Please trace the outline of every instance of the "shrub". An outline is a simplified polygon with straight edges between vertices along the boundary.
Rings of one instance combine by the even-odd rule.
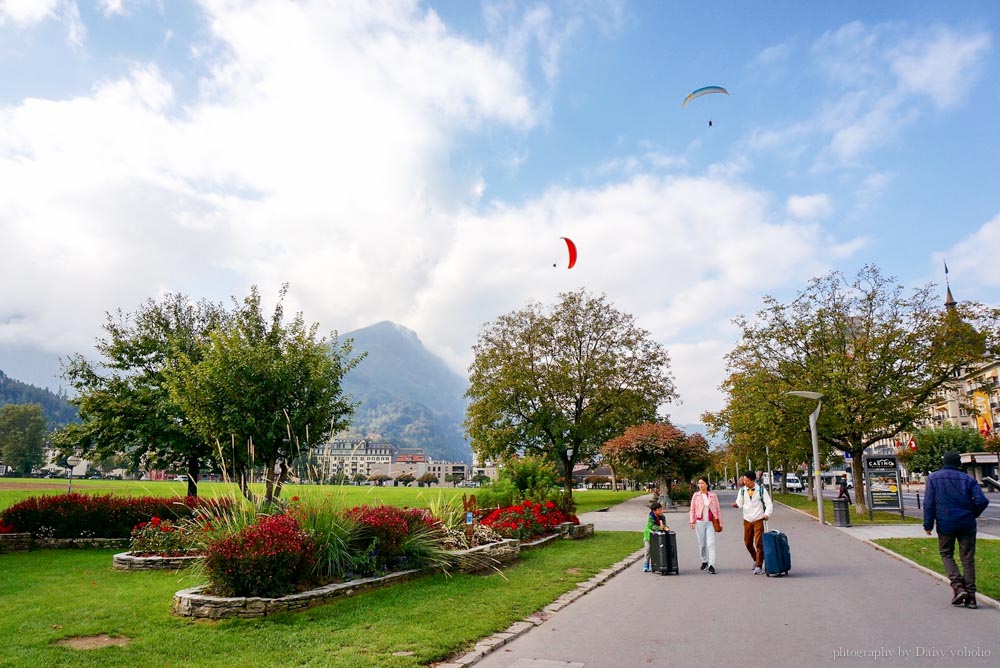
[[[493,529],[505,538],[515,538],[521,540],[526,540],[549,533],[558,525],[568,521],[578,524],[580,520],[574,515],[569,515],[558,509],[552,501],[547,501],[543,504],[533,502],[529,500],[516,505],[498,509],[491,512],[482,519],[481,523]]]
[[[205,500],[195,497],[178,498],[138,497],[124,497],[109,495],[91,495],[72,493],[52,496],[31,497],[9,507],[0,514],[0,519],[18,532],[30,532],[35,538],[75,538],[83,536],[107,538],[129,538],[134,527],[155,517],[175,519],[190,517],[196,508],[208,512],[218,512],[230,504],[225,500]]]
[[[203,569],[216,593],[225,596],[247,596],[278,597],[294,591],[298,585],[306,581],[314,563],[315,546],[307,533],[301,529],[295,518],[288,514],[261,517],[256,524],[209,544]]]
[[[137,525],[132,531],[130,547],[130,553],[137,556],[185,556],[195,549],[196,542],[191,528],[187,526],[167,520],[163,520],[154,516],[149,522],[143,522]]]
[[[7,524],[0,518],[0,534],[9,534],[17,532],[13,526]]]
[[[357,524],[357,531],[352,546],[357,551],[352,570],[354,574],[369,575],[380,573],[391,567],[416,567],[423,564],[417,552],[424,550],[428,543],[442,544],[444,534],[440,524],[425,510],[400,508],[386,505],[376,506],[361,505],[347,510],[345,515]],[[411,535],[417,536],[414,540],[410,540]]]
[[[300,525],[311,537],[316,549],[313,573],[316,580],[323,582],[346,577],[354,568],[355,558],[351,546],[359,542],[358,534],[359,530],[357,522],[352,518],[341,512],[338,506],[328,498],[318,501],[313,500],[299,505],[297,497],[293,497],[290,512],[296,518]]]

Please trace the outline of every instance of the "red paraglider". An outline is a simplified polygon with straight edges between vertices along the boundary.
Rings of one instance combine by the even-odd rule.
[[[577,257],[577,250],[575,245],[573,241],[566,237],[561,237],[566,243],[569,255],[569,261],[567,269],[570,269],[574,267]]]

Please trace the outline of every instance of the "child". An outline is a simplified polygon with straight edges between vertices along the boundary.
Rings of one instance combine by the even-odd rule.
[[[662,505],[658,502],[654,502],[650,504],[650,512],[648,516],[643,535],[645,554],[645,559],[643,572],[650,572],[650,533],[654,530],[660,530],[665,531],[669,529],[663,518],[663,510]]]

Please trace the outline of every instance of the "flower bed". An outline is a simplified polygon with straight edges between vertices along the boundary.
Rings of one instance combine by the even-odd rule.
[[[217,513],[231,505],[228,499],[215,499],[209,500],[193,497],[178,498],[132,497],[71,493],[59,495],[28,498],[5,509],[0,515],[0,521],[5,528],[9,527],[16,532],[30,532],[35,539],[128,538],[136,525],[153,517],[170,518],[190,517],[195,510],[208,508]]]
[[[527,500],[519,504],[493,510],[481,519],[481,523],[492,528],[504,537],[527,540],[552,533],[561,525],[565,523],[579,524],[579,519],[574,515],[569,515],[559,510],[553,502],[547,501],[543,504]]]
[[[400,571],[377,577],[358,578],[347,582],[330,584],[305,591],[278,597],[225,597],[206,594],[207,586],[178,591],[174,597],[172,610],[175,615],[188,617],[214,619],[231,618],[253,618],[266,616],[281,612],[304,609],[324,604],[338,598],[368,591],[418,578],[435,570],[431,568]],[[461,572],[474,572],[514,560],[518,557],[520,546],[518,540],[504,540],[500,542],[474,548],[456,553],[454,558],[455,568]]]

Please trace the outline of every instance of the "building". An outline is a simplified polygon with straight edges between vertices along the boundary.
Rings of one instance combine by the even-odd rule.
[[[396,453],[396,447],[378,437],[370,438],[344,435],[336,438],[315,448],[314,453],[323,479],[351,478],[359,474],[369,478],[377,469],[390,465]]]

